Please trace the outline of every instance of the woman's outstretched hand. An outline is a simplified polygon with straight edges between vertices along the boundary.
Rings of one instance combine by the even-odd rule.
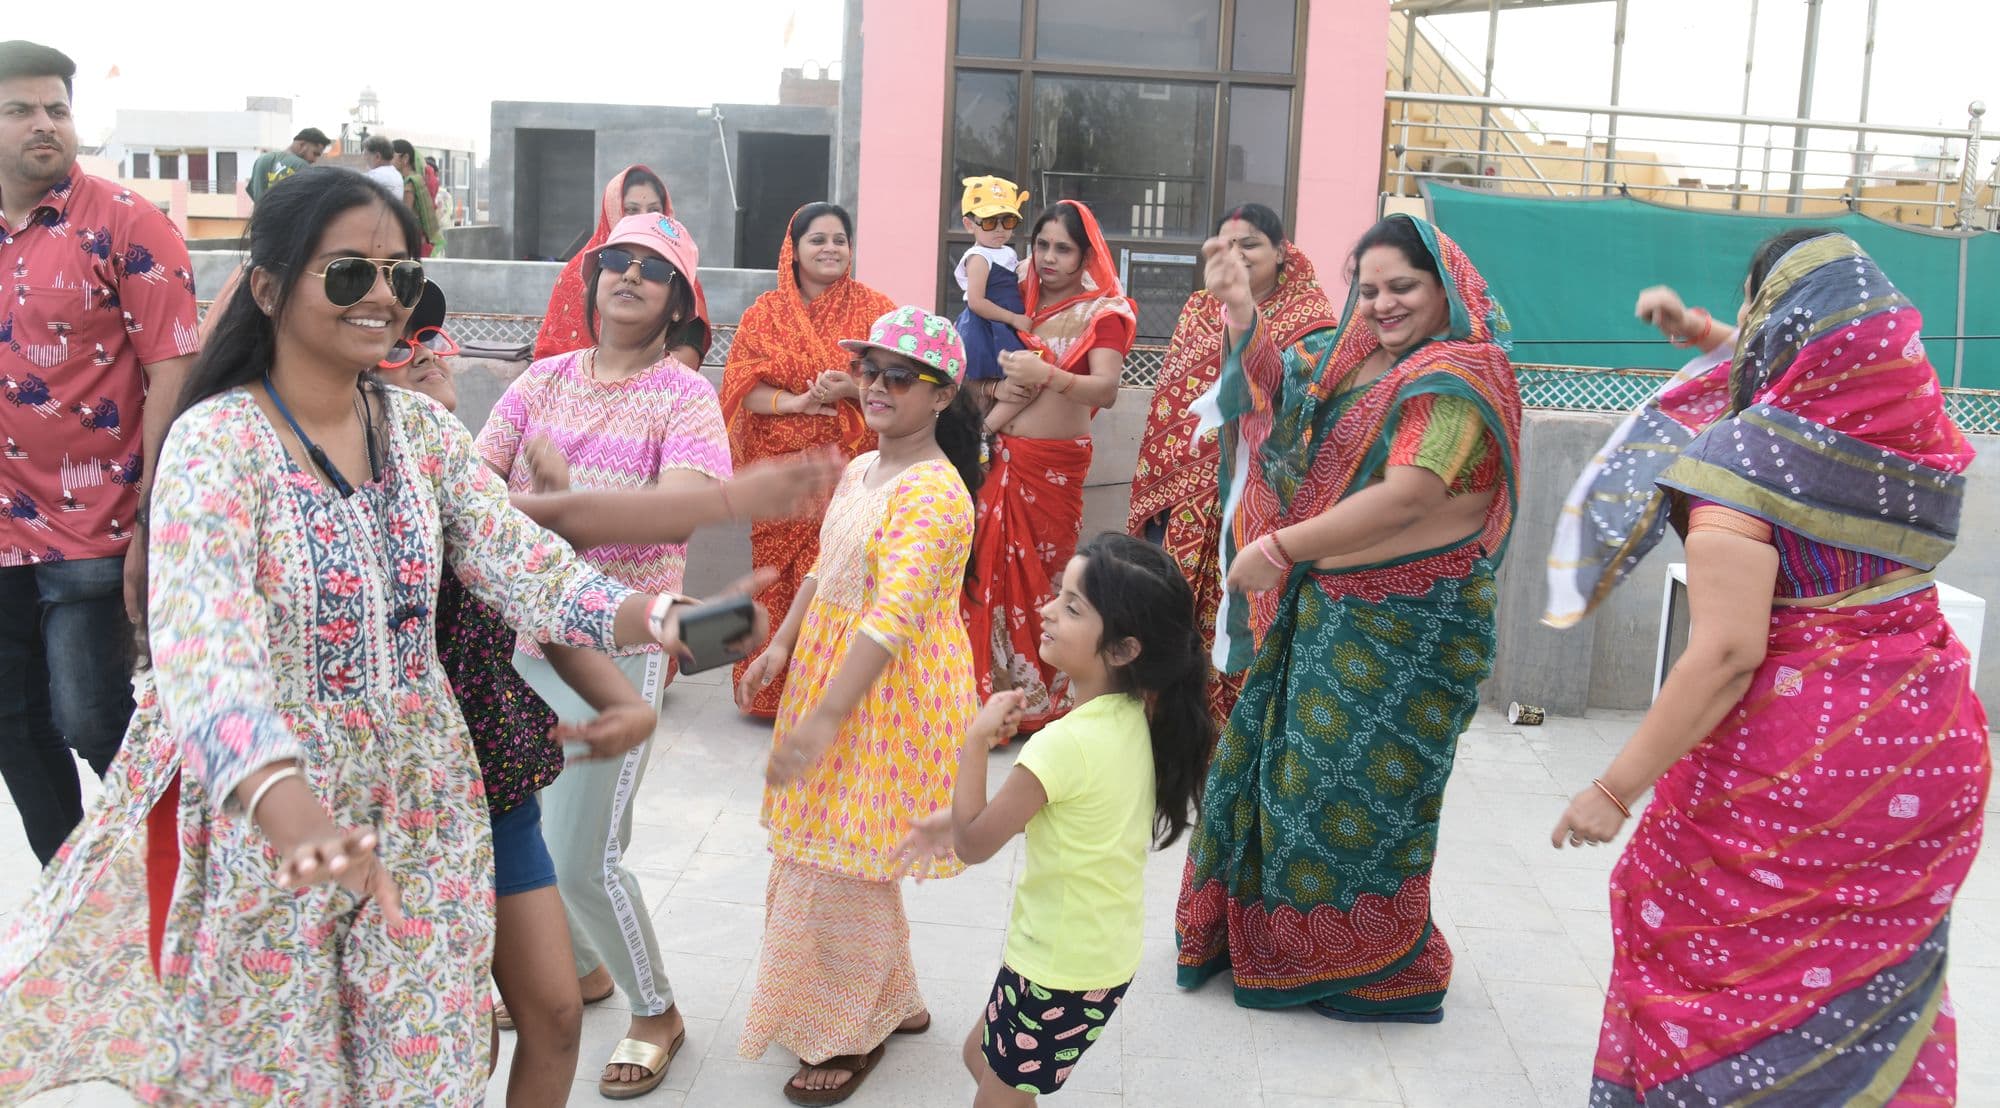
[[[575,759],[581,761],[605,760],[622,756],[645,742],[655,731],[660,717],[656,708],[642,701],[614,703],[589,721],[578,723],[560,723],[551,730],[551,737],[560,744],[576,743],[589,750]]]
[[[1560,850],[1565,846],[1600,845],[1614,839],[1626,818],[1601,788],[1594,784],[1577,793],[1571,800],[1551,834],[1552,846]]]
[[[318,884],[336,884],[360,896],[364,902],[372,899],[380,905],[385,923],[394,928],[403,923],[398,889],[376,852],[380,836],[372,829],[349,828],[301,840],[286,853],[275,877],[279,887],[287,889]]]
[[[845,463],[836,449],[826,448],[747,464],[725,485],[731,506],[738,517],[755,521],[794,518],[812,513],[828,496],[844,471]]]

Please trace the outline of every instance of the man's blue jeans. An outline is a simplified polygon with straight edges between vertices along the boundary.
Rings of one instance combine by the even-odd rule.
[[[0,774],[22,818],[32,850],[46,865],[83,817],[80,784],[71,748],[102,777],[119,749],[134,708],[131,686],[135,634],[122,602],[123,556],[0,568]]]

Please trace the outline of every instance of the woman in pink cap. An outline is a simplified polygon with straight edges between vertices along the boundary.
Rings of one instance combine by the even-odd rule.
[[[698,372],[671,352],[684,344],[705,351],[709,334],[697,274],[698,250],[687,229],[668,214],[647,213],[624,217],[586,263],[585,320],[595,345],[535,362],[506,390],[477,438],[481,456],[519,492],[533,491],[534,469],[528,458],[544,439],[566,463],[571,484],[576,488],[700,487],[731,476],[729,445],[716,391]],[[542,793],[544,831],[569,919],[576,969],[585,1002],[606,998],[615,985],[627,995],[632,1023],[602,1072],[600,1092],[613,1100],[640,1096],[659,1085],[685,1036],[638,882],[621,862],[630,842],[633,803],[651,748],[650,740],[620,758],[574,765]],[[680,590],[686,562],[685,544],[617,545],[592,548],[583,557],[613,579],[672,593]],[[521,642],[514,665],[561,720],[589,719],[594,711],[560,679],[535,643]],[[656,708],[667,670],[667,657],[657,650],[633,650],[614,658],[640,693]]]
[[[845,340],[866,421],[880,447],[849,462],[824,518],[817,559],[768,647],[749,665],[736,691],[739,707],[789,672],[779,706],[762,810],[774,857],[767,886],[765,928],[754,996],[739,1046],[741,1056],[759,1059],[774,1042],[800,1057],[801,1067],[782,1086],[788,1101],[811,1105],[833,1104],[850,1097],[878,1062],[890,1034],[924,1032],[931,1022],[917,984],[896,867],[896,851],[910,822],[949,804],[960,737],[976,712],[971,649],[958,604],[973,536],[973,490],[980,484],[978,414],[959,387],[967,359],[952,324],[916,307],[901,307],[876,319],[867,341]],[[950,856],[924,863],[917,876],[950,876],[963,867]]]

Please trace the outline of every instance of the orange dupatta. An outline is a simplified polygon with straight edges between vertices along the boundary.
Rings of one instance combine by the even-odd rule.
[[[851,356],[836,344],[842,339],[867,337],[873,321],[895,307],[887,297],[846,274],[809,304],[800,292],[795,274],[795,248],[788,232],[780,248],[777,288],[760,296],[742,317],[726,363],[720,397],[735,466],[831,444],[848,459],[874,448],[876,441],[857,404],[841,402],[835,415],[777,415],[749,409],[748,396],[760,384],[803,393],[824,370],[847,367]],[[753,564],[777,568],[781,576],[758,597],[773,614],[773,629],[784,617],[818,554],[819,519],[761,521],[750,528]],[[783,698],[783,675],[755,696],[748,713],[765,718],[774,717]],[[734,668],[739,682],[749,661]]]
[[[736,465],[825,445],[837,445],[848,459],[874,447],[875,439],[856,404],[842,403],[833,416],[779,415],[748,410],[747,398],[756,385],[765,384],[791,392],[805,392],[822,371],[846,368],[852,357],[837,345],[841,339],[865,339],[875,319],[896,307],[888,297],[853,278],[850,271],[808,304],[800,291],[795,270],[795,248],[788,233],[780,248],[777,288],[761,295],[743,315],[728,356],[720,396]]]

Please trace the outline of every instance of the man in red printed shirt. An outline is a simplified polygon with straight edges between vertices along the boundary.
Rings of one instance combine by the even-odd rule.
[[[132,625],[142,620],[146,581],[141,493],[197,345],[195,297],[189,257],[181,233],[148,200],[76,168],[77,134],[70,107],[74,62],[55,49],[19,40],[0,43],[0,749],[0,769],[36,855],[46,864],[83,816],[73,749],[102,776],[119,748],[131,714]]]

